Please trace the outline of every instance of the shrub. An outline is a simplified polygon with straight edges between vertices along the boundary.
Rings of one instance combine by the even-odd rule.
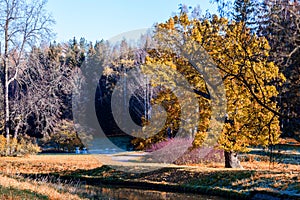
[[[224,151],[213,147],[200,147],[196,148],[190,148],[173,163],[175,164],[189,164],[206,163],[204,164],[215,162],[221,163],[224,162]],[[153,152],[158,150],[173,142],[178,146],[182,146],[188,143],[192,144],[192,139],[174,138],[172,139],[171,139],[160,142],[153,144],[148,148],[147,147],[146,152]]]
[[[56,151],[54,152],[74,152],[76,147],[83,147],[83,145],[74,128],[74,126],[75,126],[73,122],[69,120],[61,120],[56,126],[53,132],[48,136],[50,137],[45,137],[41,140],[40,141],[42,147],[53,147],[49,149],[54,150]]]
[[[36,144],[35,144],[28,138],[27,137],[21,138],[15,139],[17,138],[12,138],[8,144],[7,142],[7,138],[2,135],[0,135],[0,156],[20,156],[36,154],[40,152],[42,152],[41,151],[40,147]]]
[[[193,164],[202,163],[206,164],[213,163],[223,163],[224,161],[224,151],[213,147],[198,147],[200,148],[196,148],[189,150],[183,155],[175,161],[175,164]]]

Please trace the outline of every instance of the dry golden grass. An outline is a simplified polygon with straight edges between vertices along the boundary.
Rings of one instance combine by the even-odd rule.
[[[0,174],[0,185],[7,188],[14,188],[20,190],[29,190],[33,192],[48,196],[50,200],[70,199],[76,200],[77,199],[81,199],[76,195],[68,193],[62,193],[58,192],[55,188],[52,187],[47,184],[43,183],[33,182],[25,181],[27,182],[22,182],[13,178],[5,177],[7,176],[1,176]]]
[[[80,169],[93,169],[101,166],[101,163],[95,159],[92,155],[32,155],[34,156],[22,157],[0,157],[0,177],[0,186],[7,188],[13,188],[19,190],[28,190],[40,194],[48,196],[48,198],[52,200],[67,199],[82,199],[75,194],[71,194],[70,192],[61,191],[54,187],[52,183],[47,183],[47,181],[23,180],[18,179],[18,174],[22,173],[27,174],[38,174],[42,173],[63,172],[69,172],[74,171]],[[12,196],[2,196],[1,199],[16,199]]]
[[[295,146],[300,146],[300,142],[293,138],[280,138],[279,140],[279,144],[285,144],[286,145],[287,144],[291,144]]]
[[[251,170],[264,171],[283,172],[288,172],[286,173],[295,172],[300,172],[300,168],[299,165],[291,164],[276,163],[272,163],[264,161],[253,161],[249,162],[243,162],[241,163],[244,168],[244,169]]]
[[[266,171],[279,172],[286,172],[288,173],[293,172],[300,173],[300,169],[299,165],[291,164],[276,163],[272,163],[265,161],[259,161],[251,160],[253,161],[245,162],[241,162],[241,166],[242,165],[244,170]],[[235,169],[225,169],[224,167],[224,163],[208,163],[206,164],[191,164],[190,166],[198,167],[200,169],[210,169],[214,171],[215,170],[237,170]]]
[[[103,166],[93,155],[35,155],[27,157],[0,157],[0,172],[7,174],[30,173],[34,174],[39,173],[66,172],[70,171],[75,171],[79,169],[83,169],[88,170]],[[268,162],[264,161],[257,161],[253,160],[249,162],[241,162],[241,164],[245,170],[267,171],[282,172],[300,172],[299,165],[285,164],[276,163],[272,164]],[[194,164],[189,166],[198,167],[201,171],[203,169],[220,170],[220,169],[224,170],[224,163],[210,163],[206,164]]]
[[[74,171],[78,169],[91,169],[102,166],[98,160],[96,160],[94,156],[90,155],[33,155],[26,157],[0,157],[0,172],[8,174],[27,173],[46,173],[57,172],[70,171]]]
[[[0,185],[7,188],[13,188],[21,190],[28,190],[48,196],[51,199],[80,199],[80,197],[75,193],[71,191],[71,186],[65,190],[61,190],[56,187],[55,184],[44,181],[30,180],[22,178],[18,179],[18,174],[22,173],[29,174],[53,173],[54,172],[62,174],[78,170],[78,169],[89,170],[101,167],[101,163],[92,155],[37,155],[22,158],[10,157],[0,157]],[[229,181],[225,187],[252,188],[258,191],[276,190],[281,191],[288,189],[289,185],[292,185],[292,189],[300,190],[295,183],[300,183],[300,170],[299,165],[278,164],[278,163],[271,164],[267,162],[251,160],[250,162],[243,162],[241,163],[244,169],[224,169],[224,163],[216,163],[192,165],[192,168],[186,168],[186,172],[191,178],[198,173],[197,177],[202,175],[213,174],[217,177],[218,174],[228,177],[222,172],[226,171],[234,176],[239,175],[233,172],[236,170],[239,171],[251,172],[252,176],[247,178],[243,177],[238,177],[232,182]],[[182,173],[175,173],[170,180],[175,183],[179,183],[182,178],[183,180]],[[159,172],[155,175],[149,175],[149,180],[163,181],[162,176]],[[266,187],[262,187],[261,185],[266,185]],[[114,175],[109,173],[109,176]]]

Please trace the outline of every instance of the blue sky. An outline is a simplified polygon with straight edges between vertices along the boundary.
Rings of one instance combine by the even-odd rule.
[[[209,2],[209,0],[48,0],[47,9],[52,15],[56,21],[54,28],[54,32],[57,34],[55,40],[59,42],[67,41],[71,39],[75,36],[77,38],[84,37],[89,41],[93,41],[104,39],[109,39],[114,36],[125,32],[142,28],[150,28],[156,22],[165,22],[173,13],[178,11],[178,5],[181,3],[195,7],[199,4],[204,13],[208,9],[214,11],[216,6],[212,6]]]

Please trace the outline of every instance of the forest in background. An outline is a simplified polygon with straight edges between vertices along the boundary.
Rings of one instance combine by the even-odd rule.
[[[0,113],[1,117],[0,130],[2,134],[1,143],[1,155],[15,155],[38,152],[38,147],[31,142],[38,138],[41,143],[50,143],[58,148],[72,151],[77,146],[83,146],[74,128],[72,112],[72,93],[84,66],[105,65],[103,76],[99,78],[99,84],[95,102],[100,123],[107,135],[122,134],[112,118],[110,105],[111,95],[116,83],[130,70],[146,64],[152,67],[152,72],[160,72],[155,66],[169,66],[183,75],[192,86],[200,107],[200,121],[196,131],[180,123],[180,109],[185,105],[180,105],[174,93],[168,89],[150,82],[148,90],[137,90],[130,105],[130,109],[135,122],[141,125],[148,124],[148,111],[152,104],[162,104],[168,114],[166,124],[157,134],[146,139],[135,138],[131,141],[136,149],[149,148],[152,144],[164,141],[169,138],[167,129],[171,127],[172,134],[176,135],[180,126],[185,131],[186,135],[195,134],[195,139],[192,143],[195,148],[203,144],[211,117],[210,94],[204,79],[185,58],[176,55],[176,46],[160,52],[162,48],[151,49],[151,44],[154,37],[163,46],[170,43],[170,38],[174,37],[178,40],[171,40],[175,46],[180,38],[185,38],[202,46],[214,61],[221,74],[225,86],[228,110],[224,117],[226,122],[219,139],[219,147],[227,152],[227,167],[236,166],[235,160],[237,152],[247,151],[249,146],[260,145],[268,147],[276,144],[280,136],[293,138],[300,140],[299,76],[300,30],[300,1],[259,1],[243,0],[227,1],[215,0],[219,7],[219,15],[212,15],[208,13],[202,13],[200,7],[191,8],[180,4],[178,13],[165,21],[154,25],[154,33],[142,36],[139,48],[133,47],[125,40],[115,47],[106,41],[100,40],[94,43],[83,38],[79,39],[73,38],[67,43],[51,42],[51,25],[55,22],[45,10],[45,1],[30,2],[23,0],[0,1],[0,21],[1,45],[1,85],[2,89]],[[140,84],[145,84],[142,77],[136,77]],[[149,99],[151,94],[154,99],[145,101],[145,96]],[[159,120],[161,115],[150,117]],[[107,59],[111,63],[103,63]]]

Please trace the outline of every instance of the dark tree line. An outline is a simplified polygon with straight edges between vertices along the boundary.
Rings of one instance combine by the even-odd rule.
[[[72,110],[72,95],[78,76],[82,75],[82,66],[102,65],[104,70],[99,80],[98,88],[95,92],[95,104],[99,122],[107,135],[115,135],[124,134],[113,118],[111,104],[112,93],[118,81],[125,81],[127,72],[145,62],[148,47],[151,42],[147,37],[141,38],[142,45],[140,49],[131,47],[124,39],[119,45],[114,46],[105,41],[87,42],[83,37],[79,41],[74,38],[66,43],[41,43],[52,35],[51,26],[54,21],[45,10],[45,1],[39,1],[34,4],[29,4],[24,0],[0,0],[1,66],[1,85],[3,94],[0,99],[1,103],[1,121],[0,132],[7,137],[7,142],[12,138],[21,138],[26,135],[52,142],[62,143],[67,146],[72,143],[80,146],[80,140],[74,130],[74,126]],[[259,62],[264,59],[272,61],[279,67],[279,71],[285,75],[286,79],[283,85],[274,80],[272,84],[276,85],[279,95],[274,99],[280,108],[279,112],[257,97],[260,88],[254,88],[244,81],[256,103],[280,118],[281,128],[283,135],[300,139],[300,95],[299,90],[300,70],[300,2],[296,0],[292,1],[285,0],[279,1],[272,0],[266,1],[242,0],[229,1],[223,0],[213,0],[219,4],[220,14],[243,25],[241,31],[247,35],[253,35],[264,36],[268,40],[270,47],[269,55],[255,55],[247,59],[251,62]],[[147,122],[151,98],[161,92],[159,88],[146,87],[147,92],[143,86],[148,84],[143,76],[136,76],[137,85],[127,85],[122,92],[126,95],[131,89],[134,95],[128,105],[124,101],[124,107],[128,106],[133,120],[140,125]],[[210,16],[201,16],[198,6],[192,12],[192,18],[200,20],[196,27],[200,26],[200,22],[204,24],[210,22],[223,24],[222,19],[218,23]],[[180,9],[180,22],[190,22],[186,14],[191,8],[181,4]],[[196,94],[210,100],[210,95],[204,91],[195,89]],[[169,20],[165,26],[174,28],[174,24],[178,23],[178,17]],[[154,60],[159,58],[164,54],[152,56]],[[179,59],[173,56],[170,60]],[[174,114],[178,114],[177,110],[173,110]],[[235,26],[231,24],[228,29]],[[181,63],[180,59],[175,62]],[[183,73],[186,68],[182,67]],[[235,76],[236,80],[241,77]],[[233,73],[227,76],[233,76]]]

